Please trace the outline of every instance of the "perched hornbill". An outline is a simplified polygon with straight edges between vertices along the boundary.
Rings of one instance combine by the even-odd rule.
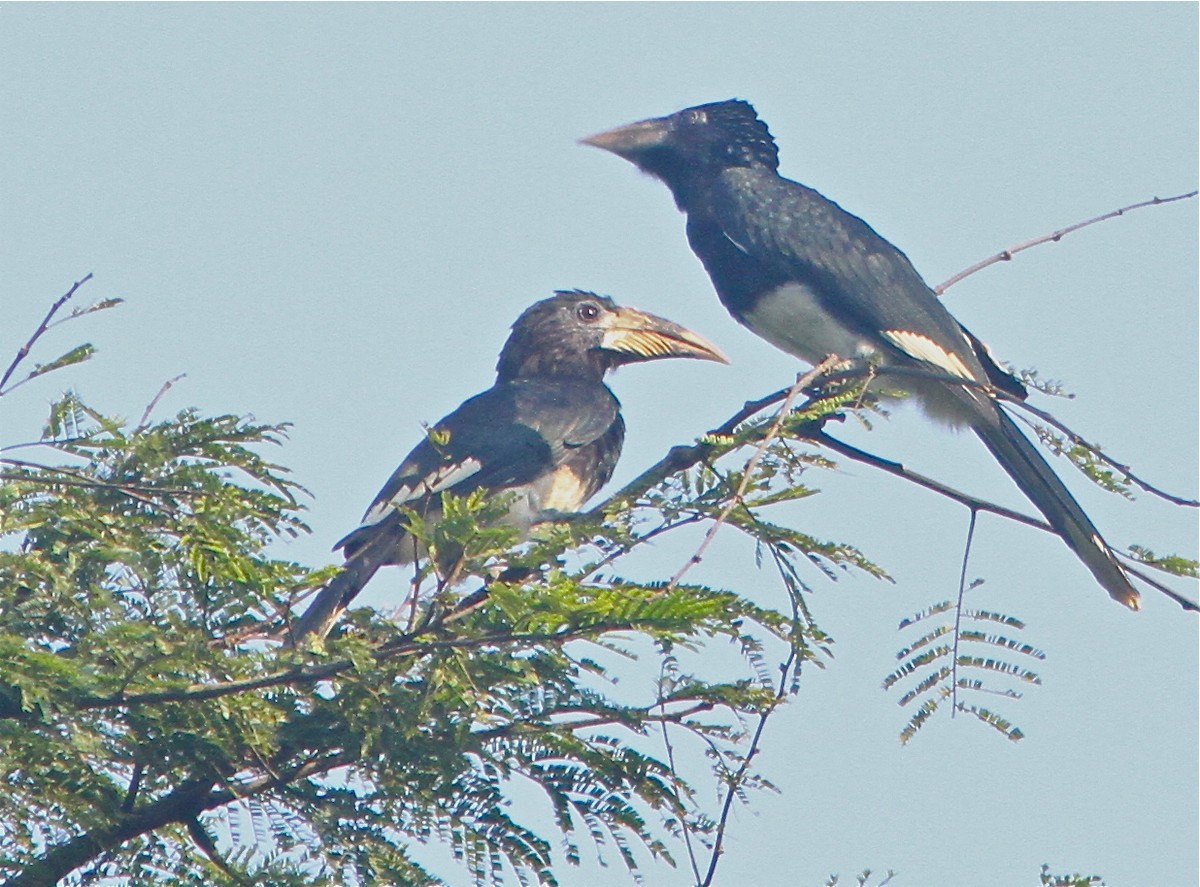
[[[515,496],[505,520],[525,534],[533,523],[578,510],[612,475],[622,448],[625,429],[618,400],[603,382],[606,372],[624,364],[678,356],[729,362],[717,347],[702,337],[664,318],[617,305],[609,298],[584,291],[568,291],[534,304],[517,319],[498,359],[496,383],[437,423],[390,477],[365,514],[362,524],[335,545],[346,555],[343,570],[323,589],[292,630],[292,644],[315,632],[323,635],[381,566],[411,562],[424,552],[408,531],[403,509],[413,509],[435,522],[441,507],[441,492],[465,495],[478,489]]]
[[[686,233],[691,247],[705,267],[720,298],[735,319],[772,344],[815,365],[829,355],[879,364],[918,368],[975,383],[975,388],[926,379],[903,383],[934,419],[972,428],[1011,477],[1112,598],[1137,611],[1141,597],[1097,529],[1035,447],[981,384],[1022,399],[1027,392],[1019,381],[997,365],[981,342],[954,319],[903,253],[866,224],[814,190],[778,175],[778,152],[774,139],[749,102],[731,100],[688,108],[668,116],[641,121],[584,139],[584,143],[610,151],[664,182],[687,217]]]

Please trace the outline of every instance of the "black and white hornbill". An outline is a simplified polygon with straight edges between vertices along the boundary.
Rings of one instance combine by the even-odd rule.
[[[624,364],[674,357],[729,361],[715,345],[693,332],[664,318],[615,304],[610,298],[583,291],[568,291],[535,303],[517,319],[499,357],[495,385],[468,400],[435,425],[397,468],[368,508],[361,525],[335,544],[346,556],[342,571],[321,592],[292,629],[292,644],[312,634],[323,635],[382,565],[410,563],[425,552],[408,530],[404,509],[414,509],[426,520],[437,522],[443,491],[463,496],[480,489],[514,497],[504,521],[525,534],[534,523],[577,510],[611,478],[622,448],[625,430],[618,400],[603,381],[606,372]]]
[[[919,369],[972,382],[972,387],[928,380],[900,382],[936,420],[972,428],[1010,476],[1113,599],[1136,611],[1141,597],[1107,543],[1051,467],[984,386],[1022,399],[1026,393],[1022,383],[996,364],[980,341],[955,320],[903,253],[865,223],[813,189],[778,175],[778,147],[749,102],[730,100],[688,108],[668,116],[641,121],[586,138],[584,143],[612,152],[666,183],[686,220],[688,242],[705,267],[720,299],[736,320],[777,347],[815,365],[828,356]]]

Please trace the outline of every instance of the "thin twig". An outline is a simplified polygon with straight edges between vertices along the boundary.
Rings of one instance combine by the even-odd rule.
[[[701,561],[706,550],[721,527],[735,508],[740,504],[756,467],[772,441],[777,437],[796,397],[826,371],[839,363],[840,359],[831,355],[805,374],[798,376],[796,383],[789,389],[770,429],[760,442],[745,466],[742,479],[735,493],[715,519],[694,553],[670,580],[665,589],[669,591],[675,588],[690,569]]]
[[[730,779],[718,822],[708,868],[703,881],[697,881],[697,887],[711,887],[722,852],[723,841],[736,792],[735,789],[741,782],[756,756],[768,719],[786,696],[789,683],[791,670],[797,658],[797,649],[793,646],[788,657],[781,666],[780,682],[775,699],[759,716],[758,723],[741,764]]]
[[[94,480],[87,475],[63,468],[7,458],[0,458],[0,463],[27,469],[59,474],[70,480],[60,480],[35,476],[0,473],[0,479],[15,481],[40,483],[84,488],[112,490],[144,504],[166,508],[174,513],[179,511],[161,501],[135,491],[142,490],[161,495],[196,495],[196,491],[189,490],[161,489],[149,487],[108,483]]]
[[[1088,449],[1098,460],[1126,477],[1128,481],[1143,490],[1173,504],[1190,507],[1200,507],[1200,501],[1177,496],[1151,484],[1132,472],[1130,467],[1105,454],[1099,446],[1088,441],[1048,412],[1033,405],[1025,398],[996,388],[989,383],[931,371],[919,367],[897,366],[881,366],[846,370],[829,375],[826,379],[830,384],[868,376],[893,376],[903,378],[921,378],[969,389],[983,391],[996,400],[1010,404],[1014,407],[1030,414],[1061,432],[1073,443]]]
[[[524,730],[540,730],[547,733],[561,733],[568,731],[588,730],[603,727],[622,726],[640,733],[640,725],[648,723],[660,723],[671,724],[696,731],[682,720],[698,714],[712,712],[718,705],[708,700],[686,700],[692,703],[688,707],[672,712],[653,713],[660,705],[655,703],[643,709],[632,709],[621,712],[613,712],[605,715],[597,714],[590,718],[574,721],[516,720],[494,728],[472,731],[472,738],[477,741],[486,741],[509,736]],[[575,714],[571,711],[554,711],[552,715]],[[676,702],[684,700],[670,700]]]
[[[668,725],[666,718],[666,699],[661,697],[661,692],[667,666],[667,659],[665,655],[660,670],[659,686],[660,694],[659,704],[663,719],[660,724],[662,739],[666,754],[668,766],[672,775],[678,777],[673,745],[670,740]],[[701,878],[698,859],[692,843],[691,829],[686,820],[686,811],[680,808],[680,827],[683,837],[686,851],[696,882],[699,883]]]
[[[43,320],[28,340],[19,350],[0,380],[0,396],[7,393],[3,388],[21,362],[27,357],[35,343],[47,330],[51,320],[67,301],[73,297],[80,287],[92,279],[93,274],[89,272],[86,276],[75,282],[68,291],[54,302]]]
[[[119,693],[107,696],[82,696],[73,703],[77,710],[86,710],[177,702],[193,702],[278,686],[311,683],[331,678],[356,667],[355,662],[347,658],[330,662],[288,668],[256,677],[229,681],[192,684],[178,689],[140,693]],[[402,637],[379,645],[372,655],[373,660],[381,663],[407,654],[423,654],[439,650],[468,649],[507,644],[564,643],[603,631],[629,630],[631,625],[615,622],[607,625],[595,625],[563,629],[559,631],[522,634],[503,632],[484,636],[419,640],[415,637]],[[453,611],[449,616],[433,621],[421,629],[421,635],[433,633],[453,616]]]
[[[48,447],[61,450],[65,446],[81,443],[85,443],[93,439],[94,435],[83,435],[75,437],[30,441],[0,446],[0,453],[9,452],[15,450],[39,447]]]
[[[1070,233],[1103,221],[1121,216],[1127,212],[1144,207],[1159,205],[1196,197],[1198,192],[1193,191],[1166,198],[1155,198],[1126,206],[1015,245],[967,268],[935,287],[934,292],[940,295],[965,278],[991,265],[1001,262],[1010,261],[1017,253],[1048,242],[1057,242]]]
[[[684,526],[700,522],[710,517],[707,513],[696,511],[673,521],[665,522],[654,528],[636,537],[629,542],[618,547],[590,566],[580,577],[583,581],[591,578],[615,561],[633,551],[636,547],[651,541],[658,536]]]
[[[958,685],[958,653],[961,636],[961,625],[963,608],[967,586],[966,579],[970,553],[977,521],[978,511],[971,508],[969,525],[964,548],[955,613],[953,636],[953,643],[950,668],[951,690],[951,718],[955,717],[958,707],[958,697],[957,693]]]
[[[145,430],[148,425],[149,418],[161,399],[170,389],[174,384],[186,377],[186,373],[182,373],[171,379],[163,383],[159,390],[146,407],[135,429],[135,433]]]
[[[1127,561],[1123,569],[1174,601],[1187,611],[1200,612],[1200,602],[1181,593],[1160,582],[1144,570],[1134,565],[1147,566],[1143,562],[1122,551],[1114,550],[1115,554]]]
[[[1088,441],[1057,419],[1051,414],[1032,405],[1025,401],[1013,401],[1017,407],[1064,434],[1071,443],[1085,448],[1099,461],[1120,473],[1129,481],[1144,491],[1176,505],[1196,508],[1200,507],[1200,501],[1180,497],[1154,486],[1133,473],[1129,467],[1106,455],[1099,446]]]

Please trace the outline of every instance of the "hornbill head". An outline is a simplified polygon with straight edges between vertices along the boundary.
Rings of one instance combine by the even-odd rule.
[[[778,169],[778,150],[766,124],[759,119],[752,105],[742,100],[732,99],[688,108],[667,116],[639,121],[582,139],[582,143],[606,150],[633,163],[645,172],[663,180],[675,193],[677,203],[682,203],[683,193],[692,182],[731,166],[763,165],[774,171]]]
[[[728,359],[712,342],[680,325],[661,317],[631,308],[618,306],[610,298],[585,291],[561,291],[531,306],[515,322],[497,364],[498,382],[541,375],[576,376],[599,379],[610,369],[629,363],[676,357],[702,359],[728,363]]]

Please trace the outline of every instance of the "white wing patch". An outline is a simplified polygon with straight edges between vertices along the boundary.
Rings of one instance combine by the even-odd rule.
[[[389,499],[372,506],[364,516],[359,528],[375,525],[388,516],[396,509],[416,499],[438,493],[468,479],[479,472],[482,466],[478,460],[470,458],[458,463],[444,466],[415,484],[402,487]]]
[[[966,379],[974,379],[973,375],[958,356],[945,350],[928,337],[911,331],[899,330],[883,330],[882,335],[903,352],[911,357],[938,367],[948,373]]]
[[[721,232],[726,239],[742,253],[749,255],[749,250],[737,241],[726,232],[723,230]]]

